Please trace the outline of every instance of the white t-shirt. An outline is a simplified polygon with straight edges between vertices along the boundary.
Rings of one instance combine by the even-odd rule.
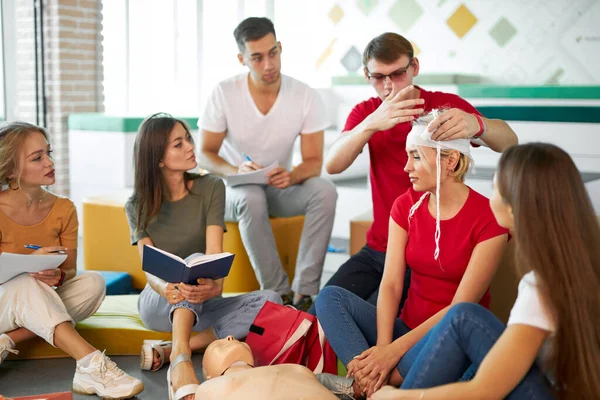
[[[227,132],[219,155],[235,167],[245,161],[241,153],[246,153],[253,161],[266,167],[276,161],[282,166],[291,169],[292,155],[294,142],[299,134],[310,134],[325,130],[329,125],[329,120],[322,100],[317,92],[304,83],[285,75],[281,74],[281,86],[276,100],[269,112],[265,115],[259,111],[250,93],[248,85],[248,73],[244,73],[218,83],[208,101],[204,115],[198,122],[198,128],[213,132]]]
[[[507,325],[518,324],[522,324],[532,326],[544,330],[549,331],[551,336],[556,332],[556,326],[554,320],[542,302],[541,295],[537,288],[537,281],[534,272],[531,271],[522,277],[519,283],[517,298],[512,308]],[[538,365],[543,369],[544,363],[548,356],[550,351],[550,344],[548,338],[542,346],[538,353],[537,360]],[[550,371],[546,371],[547,375],[552,383],[554,380]]]
[[[511,310],[510,316],[507,325],[518,324],[522,324],[531,326],[554,333],[556,329],[555,324],[551,315],[547,310],[545,306],[542,302],[541,296],[537,288],[536,276],[532,270],[521,278],[518,289],[518,296]]]

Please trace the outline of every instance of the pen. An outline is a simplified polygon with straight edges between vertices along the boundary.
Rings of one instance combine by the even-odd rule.
[[[247,161],[252,162],[252,160],[246,153],[242,153],[243,156]]]
[[[42,248],[42,246],[32,244],[28,244],[24,246],[25,248],[32,249],[36,250]],[[61,250],[56,250],[49,253],[54,253],[65,254],[65,252]]]

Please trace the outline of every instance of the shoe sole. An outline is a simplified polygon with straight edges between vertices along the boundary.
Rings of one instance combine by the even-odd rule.
[[[85,395],[91,395],[95,394],[101,399],[119,400],[128,399],[133,397],[140,393],[145,389],[143,383],[139,383],[141,384],[136,385],[129,394],[122,396],[114,397],[116,396],[107,396],[109,395],[103,396],[97,392],[96,388],[92,387],[87,389],[82,386],[74,384],[72,388],[74,393]]]

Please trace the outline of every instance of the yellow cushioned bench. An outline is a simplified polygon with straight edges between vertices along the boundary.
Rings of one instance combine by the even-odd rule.
[[[129,228],[124,208],[125,203],[131,194],[131,188],[106,195],[86,198],[83,202],[83,229],[84,269],[89,270],[120,271],[129,273],[132,277],[133,285],[135,289],[143,289],[146,283],[145,275],[142,270],[137,247],[130,245],[130,239]],[[224,251],[236,254],[229,276],[225,279],[224,292],[247,292],[260,289],[241,239],[237,223],[226,222],[227,231],[224,236]],[[270,220],[281,260],[291,282],[294,276],[296,260],[300,238],[304,223],[304,215],[288,218],[271,218]]]
[[[138,314],[137,305],[138,295],[118,295],[116,296],[107,296],[98,311],[91,317],[77,324],[76,328],[83,338],[95,347],[101,350],[106,349],[106,353],[110,355],[136,355],[140,354],[142,344],[144,339],[151,339],[170,340],[171,332],[158,332],[149,330],[145,328]],[[62,350],[53,347],[39,337],[18,346],[19,356],[10,355],[12,359],[68,357]]]

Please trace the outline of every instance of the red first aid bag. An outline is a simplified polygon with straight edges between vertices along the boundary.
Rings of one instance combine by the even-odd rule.
[[[297,364],[306,366],[315,373],[327,372],[337,374],[337,358],[330,345],[326,340],[324,333],[316,317],[292,307],[287,307],[267,301],[258,314],[250,328],[246,341],[252,350],[255,361],[255,366],[262,366],[289,363]]]

